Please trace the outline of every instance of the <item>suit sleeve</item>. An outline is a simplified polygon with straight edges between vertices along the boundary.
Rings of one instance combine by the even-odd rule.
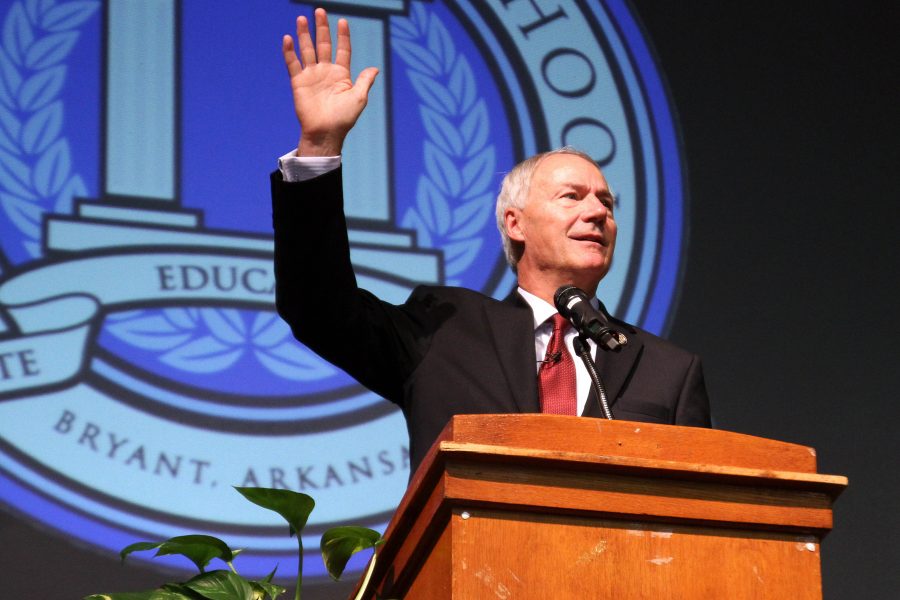
[[[382,301],[358,286],[351,262],[346,220],[343,210],[341,170],[337,169],[307,181],[294,183],[285,182],[277,171],[271,175],[275,248],[276,307],[279,314],[290,326],[295,337],[326,360],[343,369],[363,385],[391,401],[401,404],[403,385],[420,361],[427,345],[427,316],[420,304],[411,302],[399,307]]]

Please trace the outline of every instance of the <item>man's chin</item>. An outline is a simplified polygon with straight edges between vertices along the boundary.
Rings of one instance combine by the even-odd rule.
[[[573,270],[571,274],[572,284],[582,289],[589,292],[596,287],[609,271],[609,262],[605,261],[590,261],[579,266],[579,268]]]
[[[590,253],[583,258],[580,270],[587,274],[603,276],[607,273],[611,264],[611,261],[606,253]]]

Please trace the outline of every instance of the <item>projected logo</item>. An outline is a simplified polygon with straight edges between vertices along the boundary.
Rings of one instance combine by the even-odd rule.
[[[322,576],[317,536],[333,524],[356,523],[383,530],[409,477],[405,427],[397,410],[297,343],[275,313],[267,172],[297,137],[277,41],[308,3],[268,2],[266,12],[238,2],[210,3],[16,0],[0,16],[0,496],[7,506],[74,537],[115,552],[137,538],[154,539],[201,530],[250,550],[240,559],[246,573],[264,574],[276,561],[287,574],[296,548],[282,525],[232,492],[231,485],[277,486],[308,493],[318,500],[304,544],[311,551],[305,574]],[[449,1],[369,0],[335,5],[352,21],[356,69],[375,64],[383,73],[343,155],[352,256],[361,286],[398,303],[419,283],[461,285],[501,298],[514,287],[493,223],[493,203],[504,169],[536,152],[570,143],[594,156],[617,191],[619,235],[615,268],[601,285],[601,296],[617,315],[654,331],[664,329],[679,274],[684,230],[681,167],[666,96],[639,30],[623,1]]]

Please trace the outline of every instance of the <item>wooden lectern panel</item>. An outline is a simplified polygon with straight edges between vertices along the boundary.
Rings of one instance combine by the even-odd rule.
[[[695,428],[545,415],[484,415],[454,417],[415,475],[387,531],[366,598],[499,598],[695,598],[726,597],[732,599],[782,598],[821,599],[819,542],[832,526],[832,503],[848,482],[842,477],[816,474],[815,454],[811,448],[727,432]]]
[[[500,512],[475,509],[463,516],[455,510],[450,524],[455,550],[453,573],[459,572],[452,598],[476,598],[543,599],[553,598],[684,599],[733,598],[812,600],[821,597],[818,544],[813,536],[767,534],[684,526],[651,526],[644,523],[546,515],[529,515],[513,519]],[[482,543],[484,539],[498,540],[500,546],[528,549],[524,552],[498,552],[495,545]],[[412,594],[407,598],[450,597]]]

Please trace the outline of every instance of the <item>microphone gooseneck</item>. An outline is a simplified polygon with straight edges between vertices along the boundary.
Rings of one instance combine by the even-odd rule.
[[[574,339],[574,348],[576,353],[582,360],[588,372],[597,395],[599,405],[602,413],[605,418],[609,420],[614,419],[610,409],[605,387],[590,354],[589,347],[585,340],[580,335]]]

